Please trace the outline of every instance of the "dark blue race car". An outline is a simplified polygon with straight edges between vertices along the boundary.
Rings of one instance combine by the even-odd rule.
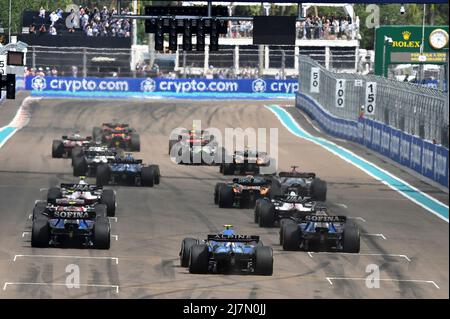
[[[261,275],[267,275],[269,276],[273,274],[273,252],[271,247],[264,246],[259,236],[235,235],[231,225],[225,225],[225,230],[218,234],[208,235],[206,240],[199,241],[193,238],[185,238],[182,242],[180,254],[181,267],[189,267],[189,272],[197,274],[216,273],[221,273],[234,270]]]
[[[325,207],[321,207],[321,211],[316,211],[311,214],[306,215],[296,218],[282,220],[280,231],[280,243],[283,247],[283,250],[293,251],[293,250],[316,251],[338,251],[348,253],[359,253],[360,249],[360,232],[358,227],[354,222],[350,221],[344,216],[332,216],[327,214]]]
[[[121,184],[153,187],[155,184],[159,184],[160,180],[160,173],[158,165],[146,165],[142,163],[142,160],[135,159],[132,155],[128,154],[123,157],[117,157],[113,159],[108,159],[108,164],[103,164],[97,167],[96,177],[97,179],[97,185],[102,186],[110,184]]]

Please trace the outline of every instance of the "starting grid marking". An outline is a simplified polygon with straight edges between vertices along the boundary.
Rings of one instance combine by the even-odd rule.
[[[15,262],[20,258],[62,258],[83,259],[92,259],[105,260],[109,260],[114,261],[117,266],[119,263],[119,258],[117,257],[105,257],[85,256],[76,256],[56,255],[29,255],[21,254],[19,255],[14,255],[13,262]]]
[[[381,233],[376,234],[368,233],[361,233],[361,236],[366,236],[379,237],[383,239],[383,240],[387,240],[386,236]]]
[[[8,286],[17,285],[25,285],[44,286],[63,286],[67,287],[67,283],[42,283],[22,282],[5,282],[3,288],[4,291],[6,291]],[[119,292],[119,286],[117,285],[113,285],[93,284],[79,284],[80,287],[89,287],[106,288],[110,288],[114,289],[116,294],[120,293]]]
[[[356,253],[358,254],[352,253],[340,253],[322,252],[307,252],[307,253],[310,258],[314,258],[313,255],[340,255],[359,256],[370,256],[389,257],[402,258],[408,261],[409,262],[411,262],[411,260],[407,255],[401,254],[388,254],[368,253]]]
[[[375,281],[379,281],[398,282],[405,282],[420,283],[424,283],[431,284],[435,286],[435,288],[440,289],[440,288],[434,281],[428,280],[417,280],[389,279],[374,279]],[[354,278],[348,277],[350,278],[342,277],[326,277],[326,280],[330,283],[328,284],[333,285],[333,280],[340,280],[359,281],[365,281],[369,279],[365,278]]]

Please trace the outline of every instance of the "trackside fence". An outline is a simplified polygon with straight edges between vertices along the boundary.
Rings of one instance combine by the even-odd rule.
[[[403,165],[408,167],[448,188],[449,184],[449,155],[448,148],[430,140],[432,131],[436,134],[446,125],[448,131],[448,111],[444,110],[446,93],[421,87],[402,84],[396,85],[390,81],[376,77],[364,77],[356,75],[333,74],[320,67],[307,57],[301,57],[299,91],[296,96],[296,107],[308,114],[326,133],[339,138],[359,143]],[[414,134],[416,125],[425,125],[426,138]],[[408,124],[404,126],[397,126],[398,122],[389,120],[392,115],[403,117]],[[374,83],[377,89],[370,91],[369,85]],[[371,106],[377,109],[371,114],[367,114]],[[345,93],[338,92],[343,86]],[[339,83],[341,79],[345,79],[344,83]],[[364,105],[364,114],[360,111]],[[443,136],[438,135],[440,142]],[[433,91],[427,96],[427,91]],[[410,115],[404,110],[409,110]],[[339,105],[342,101],[344,106]],[[393,86],[388,88],[388,84]],[[319,89],[315,88],[318,84]]]

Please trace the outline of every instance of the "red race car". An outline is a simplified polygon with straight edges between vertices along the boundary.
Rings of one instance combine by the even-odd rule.
[[[140,138],[134,129],[130,128],[128,124],[120,123],[103,123],[101,127],[94,127],[93,132],[93,137],[96,141],[100,141],[110,147],[122,148],[127,151],[140,151]]]
[[[86,137],[76,133],[68,136],[62,136],[62,140],[53,140],[52,147],[52,157],[55,158],[69,157],[72,153],[72,150],[76,147],[80,147],[88,145],[92,142],[92,137],[88,136]]]

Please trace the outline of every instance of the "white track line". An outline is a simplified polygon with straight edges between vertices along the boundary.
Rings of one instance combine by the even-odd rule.
[[[393,279],[373,279],[377,281],[382,281],[401,282],[407,282],[426,283],[433,284],[437,289],[441,289],[440,288],[434,281],[428,280],[411,280]],[[331,284],[329,285],[333,285],[333,280],[346,280],[361,281],[365,281],[368,279],[366,278],[355,278],[337,277],[326,277],[326,280]]]
[[[363,222],[367,222],[366,221],[364,218],[360,217],[352,217],[350,216],[346,218],[351,219],[359,220]]]
[[[4,291],[6,291],[7,287],[13,285],[41,285],[50,286],[64,286],[68,287],[66,283],[39,283],[19,282],[5,282],[3,288]],[[93,284],[79,284],[80,287],[89,287],[110,288],[114,288],[116,293],[118,294],[119,292],[119,286],[117,285],[113,285]]]
[[[64,258],[83,259],[97,259],[110,260],[115,261],[115,265],[119,263],[119,259],[116,257],[103,257],[83,256],[75,256],[55,255],[25,255],[21,254],[19,255],[15,255],[13,259],[14,263],[15,262],[20,258],[26,257],[31,258],[35,257],[36,258]]]
[[[407,255],[401,254],[388,254],[368,253],[351,253],[333,252],[310,252],[306,253],[313,259],[313,255],[340,255],[359,256],[372,256],[389,257],[405,258],[408,262],[411,262],[411,260]]]
[[[28,231],[24,231],[23,233],[22,231],[22,236],[20,237],[24,238],[26,235],[30,235],[32,233]]]
[[[119,239],[118,235],[111,235],[111,237],[115,238],[116,241],[120,240]]]
[[[376,234],[368,233],[361,233],[362,236],[367,236],[380,237],[384,240],[387,240],[386,236],[384,234],[380,233]]]
[[[114,221],[116,224],[118,221],[117,217],[109,217],[107,218],[111,221]]]

